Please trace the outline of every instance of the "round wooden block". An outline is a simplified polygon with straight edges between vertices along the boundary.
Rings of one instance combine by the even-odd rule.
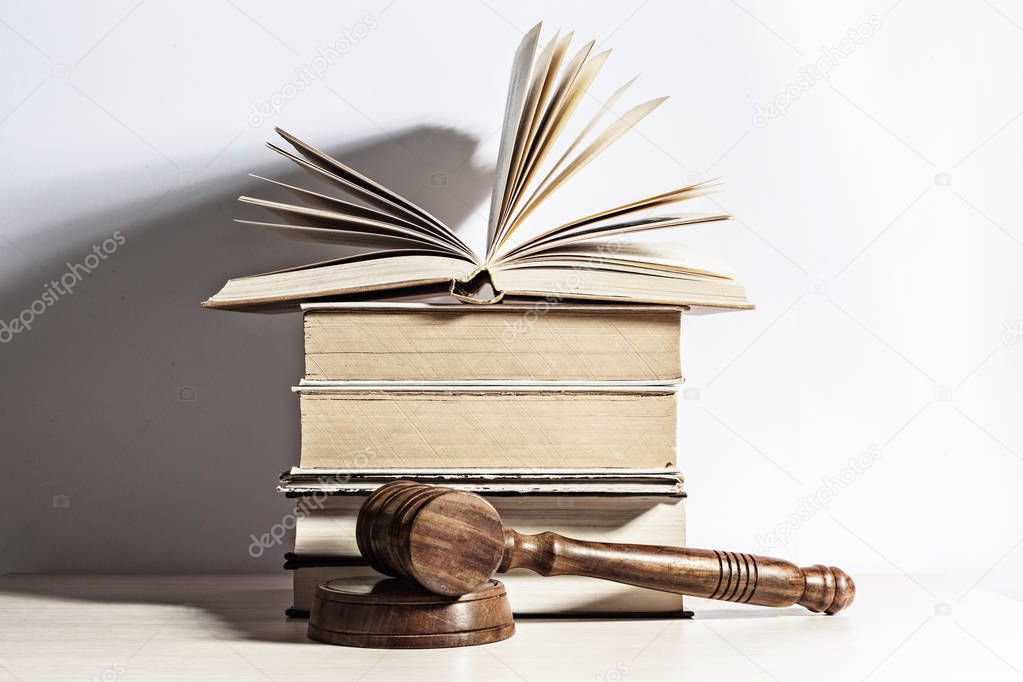
[[[308,625],[307,637],[322,642],[353,647],[415,649],[465,646],[490,643],[506,639],[514,635],[514,622],[505,589],[501,581],[491,580],[477,590],[458,597],[439,596],[407,581],[391,578],[354,577],[331,580],[317,587]]]

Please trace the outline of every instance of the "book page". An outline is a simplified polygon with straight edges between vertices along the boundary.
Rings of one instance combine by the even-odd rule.
[[[547,252],[558,247],[598,238],[635,232],[655,230],[729,219],[729,216],[721,214],[706,214],[698,213],[672,216],[660,216],[619,223],[608,224],[577,231],[566,236],[550,240],[542,244],[529,247],[520,251],[513,257],[507,259],[502,262],[514,262],[518,259],[531,255]]]
[[[512,163],[502,203],[503,208],[498,225],[498,235],[506,216],[510,201],[521,177],[524,160],[533,139],[545,106],[551,91],[551,84],[563,58],[571,33],[559,39],[557,33],[538,56],[532,70],[531,81],[523,103],[523,107],[512,155]]]
[[[255,226],[275,232],[281,236],[296,241],[366,247],[373,247],[377,249],[400,248],[414,248],[425,249],[450,256],[453,252],[447,248],[441,248],[418,237],[405,236],[397,234],[377,233],[331,227],[331,228],[265,222],[235,219],[238,223]]]
[[[526,160],[533,146],[553,90],[553,82],[561,65],[573,34],[569,34],[558,40],[557,34],[540,55],[535,66],[530,87],[524,106],[523,117],[520,122],[513,154],[513,162],[502,203],[502,207],[493,241],[488,244],[488,258],[501,240],[521,185],[525,169]]]
[[[519,224],[512,217],[534,177],[540,164],[544,161],[582,97],[599,72],[611,51],[603,52],[586,62],[586,58],[595,42],[590,41],[565,68],[565,72],[551,100],[529,149],[528,157],[524,160],[522,176],[519,180],[505,217],[505,226],[499,235],[494,251],[498,252]]]
[[[385,223],[327,210],[311,207],[287,204],[249,197],[241,196],[238,201],[262,207],[287,220],[295,220],[299,226],[318,227],[328,229],[345,229],[379,235],[389,235],[430,244],[436,248],[453,253],[461,253],[449,244],[428,233],[390,223]]]
[[[401,226],[416,230],[421,229],[418,224],[394,215],[368,207],[353,203],[331,196],[262,176],[250,173],[249,176],[272,184],[285,189],[305,201],[314,206],[328,210],[333,210],[353,216]]]
[[[687,186],[613,207],[567,223],[530,237],[503,255],[498,260],[509,259],[526,248],[545,243],[554,238],[565,236],[581,227],[610,219],[623,217],[630,214],[663,206],[707,195],[718,184],[714,181]]]
[[[373,194],[386,199],[410,211],[455,239],[458,239],[443,223],[425,210],[399,194],[381,185],[314,147],[296,138],[280,128],[275,128],[276,132],[290,143],[311,162],[322,164],[339,176]]]
[[[414,223],[419,230],[434,235],[451,243],[461,252],[475,259],[473,252],[459,240],[453,239],[438,228],[416,214],[386,198],[378,195],[332,172],[293,154],[270,143],[266,143],[266,146],[289,159],[314,176],[321,179],[325,178],[357,196],[371,205],[386,212],[392,212],[404,216]]]
[[[621,116],[580,152],[559,174],[552,178],[546,186],[539,187],[514,221],[517,224],[525,220],[538,204],[577,173],[599,154],[665,101],[667,97],[662,97],[638,105]]]
[[[476,270],[476,265],[466,259],[423,252],[396,250],[354,256],[258,275],[230,279],[219,292],[202,304],[206,307],[226,308],[294,302],[323,297],[448,283],[453,280],[466,278]]]
[[[614,268],[596,261],[593,265],[581,265],[577,263],[555,264],[521,267],[511,262],[490,270],[495,284],[508,295],[566,298],[570,299],[639,302],[745,309],[752,308],[741,284],[731,279],[720,277],[635,267]]]
[[[555,35],[541,53],[533,67],[530,85],[523,104],[523,110],[512,153],[512,160],[493,239],[488,243],[487,256],[494,249],[504,231],[505,224],[512,209],[513,201],[521,180],[525,159],[531,146],[548,100],[551,94],[553,82],[573,34],[570,33],[560,39]]]
[[[507,96],[500,144],[488,222],[487,242],[488,248],[493,243],[502,209],[513,163],[513,155],[523,110],[526,89],[530,81],[530,73],[542,24],[538,22],[526,35],[521,42],[514,57]]]
[[[576,149],[592,132],[603,118],[627,91],[638,78],[638,75],[620,87],[608,98],[559,158],[540,182],[537,187],[543,187],[562,167]],[[601,56],[597,55],[594,59]],[[610,50],[605,52],[609,54]]]
[[[540,266],[566,263],[577,267],[580,263],[597,268],[615,269],[624,266],[647,270],[664,269],[724,278],[735,278],[735,271],[721,260],[676,242],[636,241],[630,234],[609,239],[586,241],[560,247],[514,262],[514,267],[534,265]]]

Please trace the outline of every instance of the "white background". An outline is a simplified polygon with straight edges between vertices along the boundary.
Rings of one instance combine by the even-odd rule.
[[[287,177],[291,170],[262,146],[278,124],[326,148],[474,235],[482,226],[511,56],[523,33],[539,19],[615,50],[594,92],[605,96],[635,73],[643,73],[631,100],[668,93],[672,98],[619,144],[580,190],[599,204],[617,186],[659,191],[691,178],[724,176],[728,187],[716,199],[737,220],[687,231],[687,242],[731,262],[757,305],[756,311],[686,320],[684,356],[691,398],[682,402],[680,463],[688,479],[690,544],[781,555],[805,563],[826,562],[857,572],[907,572],[938,604],[955,602],[927,574],[947,573],[1019,597],[1023,555],[1023,430],[1019,427],[1023,387],[1023,236],[1019,149],[1023,141],[1023,7],[1009,1],[789,3],[752,2],[485,3],[176,1],[4,4],[0,7],[2,195],[0,222],[0,319],[11,320],[43,295],[44,287],[118,230],[126,243],[0,349],[0,463],[0,571],[251,571],[275,569],[290,541],[250,558],[251,540],[282,521],[290,506],[272,491],[277,475],[297,461],[298,409],[289,388],[301,374],[300,319],[205,311],[197,304],[230,277],[330,256],[230,222],[245,213],[234,198],[253,187],[248,171]],[[871,16],[878,28],[792,97],[784,114],[754,126],[754,115]],[[264,121],[251,114],[346,34],[355,36],[343,55]],[[868,467],[850,476],[847,460],[874,451]],[[829,502],[799,515],[807,494]],[[434,173],[447,173],[447,185],[430,184]]]

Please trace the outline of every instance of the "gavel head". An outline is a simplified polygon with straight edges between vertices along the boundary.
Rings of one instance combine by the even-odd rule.
[[[383,574],[412,580],[434,593],[455,596],[472,592],[494,575],[500,565],[504,551],[504,533],[500,516],[491,504],[476,494],[443,487],[395,480],[379,488],[365,502],[358,515],[356,535],[359,549],[370,566]]]

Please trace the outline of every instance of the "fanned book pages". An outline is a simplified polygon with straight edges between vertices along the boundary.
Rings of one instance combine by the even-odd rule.
[[[450,227],[418,205],[281,129],[276,130],[295,152],[270,144],[270,148],[338,190],[335,195],[261,178],[292,193],[301,203],[291,204],[244,196],[240,200],[265,209],[276,218],[265,221],[243,221],[294,239],[373,249],[356,255],[269,273],[232,279],[203,305],[207,307],[246,310],[349,297],[387,297],[444,288],[463,302],[494,303],[509,296],[657,303],[728,309],[752,308],[741,285],[725,265],[671,241],[652,242],[638,235],[728,219],[724,214],[680,211],[675,208],[714,189],[714,182],[685,185],[616,205],[592,207],[580,217],[553,226],[538,221],[536,211],[592,161],[659,106],[665,97],[643,102],[618,114],[615,109],[633,81],[617,89],[573,135],[566,135],[577,109],[608,58],[609,51],[593,54],[593,40],[571,53],[571,35],[555,36],[541,48],[539,23],[524,38],[514,57],[488,221],[485,253],[475,253]]]

